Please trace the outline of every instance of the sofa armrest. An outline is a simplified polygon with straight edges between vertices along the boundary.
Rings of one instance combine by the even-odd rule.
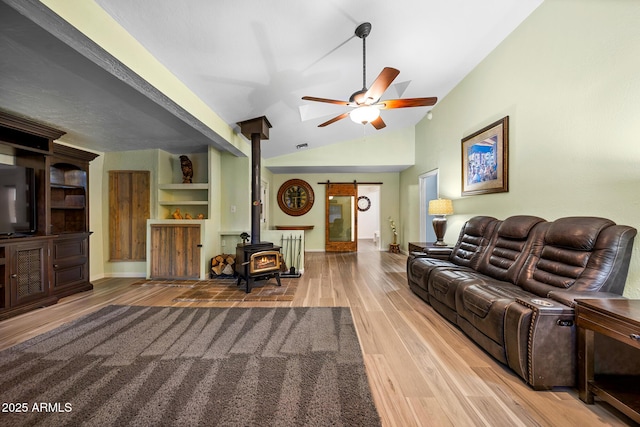
[[[433,258],[444,260],[448,260],[453,252],[453,247],[428,247],[423,249],[422,253],[424,257]]]
[[[541,298],[534,295],[530,297],[517,297],[515,303],[508,306],[505,318],[505,343],[508,365],[524,378],[535,390],[550,389],[555,386],[574,386],[576,370],[575,353],[575,312],[573,308],[548,298]]]
[[[548,298],[570,307],[575,307],[575,299],[616,299],[625,298],[620,295],[613,293],[603,292],[583,291],[557,290],[559,291],[550,291],[547,295]]]
[[[413,258],[425,258],[429,257],[426,253],[417,251],[412,251],[408,254]]]

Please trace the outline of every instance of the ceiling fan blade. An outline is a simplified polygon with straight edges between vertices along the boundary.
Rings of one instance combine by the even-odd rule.
[[[343,119],[349,116],[349,112],[346,112],[333,118],[325,122],[317,126],[319,127],[324,127],[338,121]]]
[[[400,99],[386,100],[382,101],[378,104],[381,109],[385,109],[406,108],[411,107],[430,106],[434,105],[437,101],[437,97],[430,97],[426,98],[410,98]]]
[[[364,97],[364,102],[370,105],[376,103],[381,97],[386,90],[391,84],[395,78],[399,75],[400,71],[396,69],[388,67],[385,67],[378,76],[371,86],[367,91]]]
[[[380,116],[371,122],[370,123],[378,130],[382,129],[382,128],[386,127],[386,125],[381,116]]]
[[[331,99],[314,97],[309,96],[305,96],[301,98],[304,100],[319,102],[328,103],[347,106],[351,105],[350,103],[346,101],[336,100]]]

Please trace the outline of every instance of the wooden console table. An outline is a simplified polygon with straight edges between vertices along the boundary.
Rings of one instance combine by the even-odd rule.
[[[617,340],[640,350],[640,300],[620,299],[590,299],[576,300],[577,308],[576,322],[578,329],[578,389],[580,399],[588,404],[592,404],[595,396],[610,404],[635,421],[640,423],[640,373],[636,375],[597,375],[594,371],[594,334],[599,333]]]

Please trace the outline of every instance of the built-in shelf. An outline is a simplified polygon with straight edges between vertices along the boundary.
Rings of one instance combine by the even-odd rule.
[[[191,184],[159,184],[157,188],[164,190],[209,190],[209,183],[193,183]]]
[[[215,222],[211,220],[213,203],[212,198],[215,188],[210,181],[209,166],[210,153],[199,153],[187,154],[192,163],[193,183],[183,183],[185,169],[180,156],[160,151],[155,178],[155,190],[157,195],[153,204],[152,218],[147,221],[147,278],[179,278],[190,279],[197,278],[202,280],[208,278],[210,258],[219,250],[213,246],[219,241],[212,231],[215,229]]]
[[[52,206],[52,209],[67,210],[82,210],[86,208],[83,206],[54,206],[56,205]]]
[[[51,183],[51,188],[66,189],[80,189],[84,190],[86,188],[83,186],[75,185],[63,184],[55,183]]]
[[[195,218],[199,213],[208,218],[209,194],[209,183],[166,183],[164,184],[158,184],[158,205],[165,208],[159,212],[160,218],[171,218],[175,208],[180,208],[183,215],[188,213]]]
[[[159,205],[166,206],[204,206],[208,205],[208,201],[200,200],[173,200],[171,201],[161,201],[160,200]]]
[[[88,218],[86,202],[87,196],[87,177],[88,165],[63,155],[62,157],[55,157],[50,168],[50,175],[51,225],[50,232],[56,234],[73,232],[82,233],[87,231]]]

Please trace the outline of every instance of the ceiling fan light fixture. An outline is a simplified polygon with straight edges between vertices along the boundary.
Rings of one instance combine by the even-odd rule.
[[[377,107],[371,106],[361,106],[352,110],[349,115],[352,121],[356,123],[362,124],[366,124],[371,122],[377,119],[380,115],[380,111]]]
[[[355,92],[351,95],[348,102],[340,100],[307,96],[301,98],[305,100],[352,107],[351,112],[344,112],[318,125],[322,128],[341,120],[349,116],[353,122],[365,125],[370,122],[376,130],[381,130],[387,126],[380,116],[380,109],[386,109],[432,106],[437,102],[437,97],[420,98],[388,99],[384,101],[380,101],[384,93],[399,74],[400,70],[390,67],[384,67],[368,89],[366,83],[366,38],[371,30],[371,24],[366,22],[361,24],[356,28],[355,35],[362,39],[363,64],[362,71],[362,89]]]

